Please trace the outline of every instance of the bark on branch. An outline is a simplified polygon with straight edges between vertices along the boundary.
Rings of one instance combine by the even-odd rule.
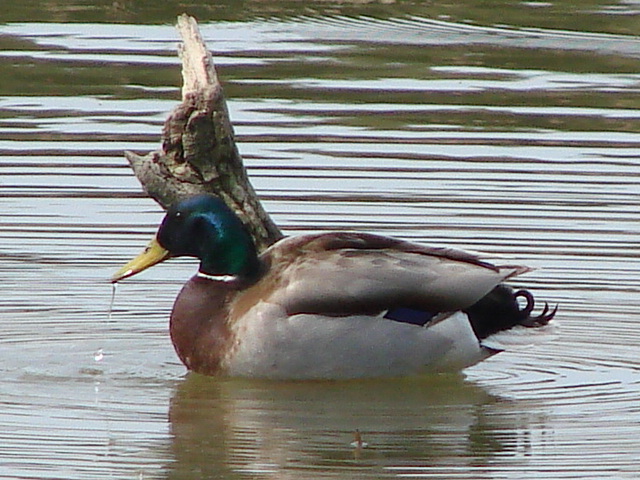
[[[147,194],[166,208],[182,197],[200,193],[213,193],[221,197],[243,220],[250,230],[260,251],[284,236],[262,206],[249,180],[234,139],[234,133],[223,92],[217,76],[212,58],[201,36],[195,19],[184,14],[178,17],[177,27],[183,41],[179,52],[182,62],[183,87],[182,92],[182,103],[177,106],[166,120],[162,134],[162,149],[143,156],[127,151],[125,155]]]

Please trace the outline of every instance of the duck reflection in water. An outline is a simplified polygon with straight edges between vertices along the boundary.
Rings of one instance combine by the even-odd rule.
[[[331,468],[334,473],[351,474],[356,466],[376,478],[383,473],[421,468],[439,468],[446,472],[453,464],[457,467],[482,468],[501,458],[507,458],[523,454],[523,445],[531,439],[529,432],[532,413],[518,405],[509,409],[507,401],[494,397],[478,386],[464,381],[461,375],[451,374],[431,375],[410,379],[292,382],[213,378],[191,374],[177,387],[170,408],[170,426],[173,439],[169,479],[190,478],[187,473],[200,472],[203,478],[233,478],[234,474],[257,475],[263,478],[298,479],[302,474]],[[355,430],[369,446],[356,450],[352,445]]]

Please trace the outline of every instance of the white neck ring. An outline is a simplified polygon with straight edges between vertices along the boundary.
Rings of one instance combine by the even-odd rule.
[[[237,280],[237,276],[233,275],[212,275],[204,273],[205,272],[198,271],[197,273],[197,277],[213,281],[228,283]]]

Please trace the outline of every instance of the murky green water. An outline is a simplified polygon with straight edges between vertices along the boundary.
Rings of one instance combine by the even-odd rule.
[[[635,2],[462,2],[434,5],[416,3],[246,2],[204,3],[123,1],[117,2],[19,2],[0,11],[0,268],[3,290],[0,307],[0,477],[40,479],[151,478],[183,479],[310,478],[631,479],[640,476],[640,186],[640,6]],[[499,355],[459,376],[390,381],[281,383],[188,377],[172,350],[167,330],[168,313],[179,287],[196,268],[192,261],[175,261],[119,286],[111,319],[109,275],[145,243],[163,214],[140,190],[121,153],[126,149],[142,153],[157,148],[163,120],[179,98],[180,77],[174,16],[185,10],[197,14],[223,79],[240,147],[254,183],[276,221],[290,234],[331,229],[358,229],[511,257],[539,269],[521,280],[540,297],[560,304],[558,340],[523,351]],[[356,429],[369,448],[352,447]]]

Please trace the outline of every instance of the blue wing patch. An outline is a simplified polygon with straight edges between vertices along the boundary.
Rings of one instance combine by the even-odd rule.
[[[384,318],[399,322],[422,326],[426,325],[435,315],[434,313],[419,310],[405,307],[397,307],[389,310],[386,313],[383,317]]]

